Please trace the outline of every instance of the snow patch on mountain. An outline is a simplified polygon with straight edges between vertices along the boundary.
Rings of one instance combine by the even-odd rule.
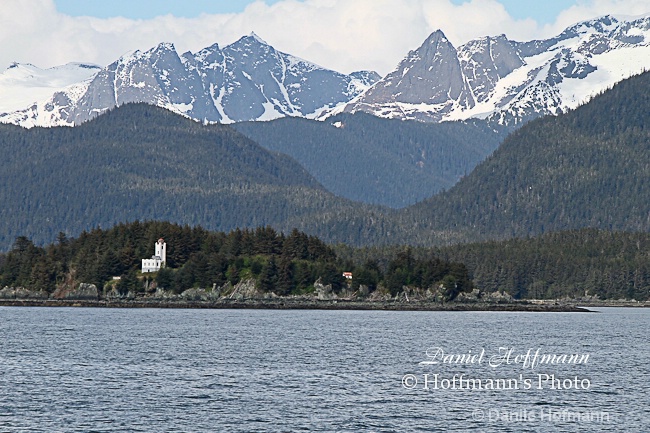
[[[133,102],[143,102],[153,104],[205,123],[212,122],[227,123],[256,120],[270,120],[286,116],[315,117],[325,110],[346,102],[364,91],[380,78],[375,72],[360,72],[348,75],[329,70],[294,56],[276,50],[253,33],[223,48],[216,44],[194,53],[189,52],[179,55],[172,43],[162,43],[146,51],[132,51],[104,68],[95,70],[92,76],[70,89],[56,88],[38,95],[21,106],[13,106],[0,113],[0,122],[19,124],[26,127],[37,126],[78,125],[114,107]]]
[[[559,114],[586,102],[592,97],[626,78],[644,71],[650,66],[650,16],[622,19],[611,16],[606,16],[571,25],[555,38],[525,42],[510,41],[505,35],[475,39],[455,49],[441,31],[435,31],[417,50],[411,51],[398,67],[364,93],[347,104],[323,113],[322,119],[338,113],[364,111],[381,117],[434,122],[483,118],[499,124],[514,126],[544,114]]]
[[[32,126],[78,125],[114,107],[133,102],[143,102],[160,106],[198,121],[226,123],[272,119],[288,116],[322,119],[344,112],[364,111],[380,117],[435,122],[481,118],[495,124],[515,126],[545,114],[559,114],[582,104],[619,81],[644,71],[650,66],[650,15],[638,17],[606,16],[574,24],[554,38],[524,42],[510,40],[504,35],[482,37],[455,48],[440,29],[431,34],[419,48],[408,53],[392,72],[381,78],[375,72],[361,71],[343,75],[294,56],[278,51],[253,32],[224,48],[214,44],[195,53],[178,54],[173,44],[163,43],[146,51],[133,51],[104,68],[91,65],[71,64],[45,70],[29,65],[13,65],[0,76],[0,122]]]
[[[0,75],[0,114],[24,109],[32,105],[37,101],[44,100],[57,91],[61,91],[72,85],[85,81],[93,77],[101,68],[100,66],[81,63],[72,63],[47,69],[42,69],[31,64],[13,63],[4,71]]]

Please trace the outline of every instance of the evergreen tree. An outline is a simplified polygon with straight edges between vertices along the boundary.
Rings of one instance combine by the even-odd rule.
[[[142,290],[134,270],[131,270],[126,273],[122,275],[117,285],[117,290],[120,295],[125,296],[130,292],[137,293],[141,292]]]
[[[278,295],[289,295],[295,289],[294,272],[294,266],[291,260],[284,258],[280,260],[277,272],[277,276],[276,291]]]
[[[278,271],[275,259],[272,255],[265,264],[261,271],[259,283],[262,291],[267,292],[273,292],[276,287],[278,276]]]

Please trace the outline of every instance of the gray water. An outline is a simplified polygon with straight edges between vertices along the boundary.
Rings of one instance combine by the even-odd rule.
[[[645,431],[650,425],[649,395],[650,363],[650,310],[609,308],[593,314],[557,313],[320,311],[21,308],[0,308],[0,432],[336,432],[481,431],[510,432]],[[531,379],[531,389],[492,389],[449,389],[454,374],[475,379]],[[587,363],[534,366],[513,363],[514,355],[530,351],[551,354],[588,354]],[[485,354],[480,363],[421,365],[427,358],[426,351],[438,347],[447,354]],[[502,347],[513,349],[512,363],[493,367],[488,362]],[[555,374],[563,389],[551,389],[548,381],[538,390],[538,374]],[[566,389],[564,379],[576,377],[588,389]],[[432,379],[438,374],[438,390]]]

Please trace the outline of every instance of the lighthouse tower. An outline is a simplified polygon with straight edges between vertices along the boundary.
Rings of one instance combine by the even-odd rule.
[[[166,259],[166,244],[163,238],[160,238],[155,245],[155,254],[149,259],[142,259],[142,273],[152,272],[156,272],[162,268],[160,267],[165,267]]]

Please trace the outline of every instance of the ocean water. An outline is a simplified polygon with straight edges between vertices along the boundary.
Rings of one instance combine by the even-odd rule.
[[[602,308],[596,313],[432,312],[219,310],[53,308],[0,307],[0,432],[401,432],[561,432],[644,431],[650,427],[649,391],[650,373],[650,309]],[[540,363],[541,355],[556,355],[555,362]]]

